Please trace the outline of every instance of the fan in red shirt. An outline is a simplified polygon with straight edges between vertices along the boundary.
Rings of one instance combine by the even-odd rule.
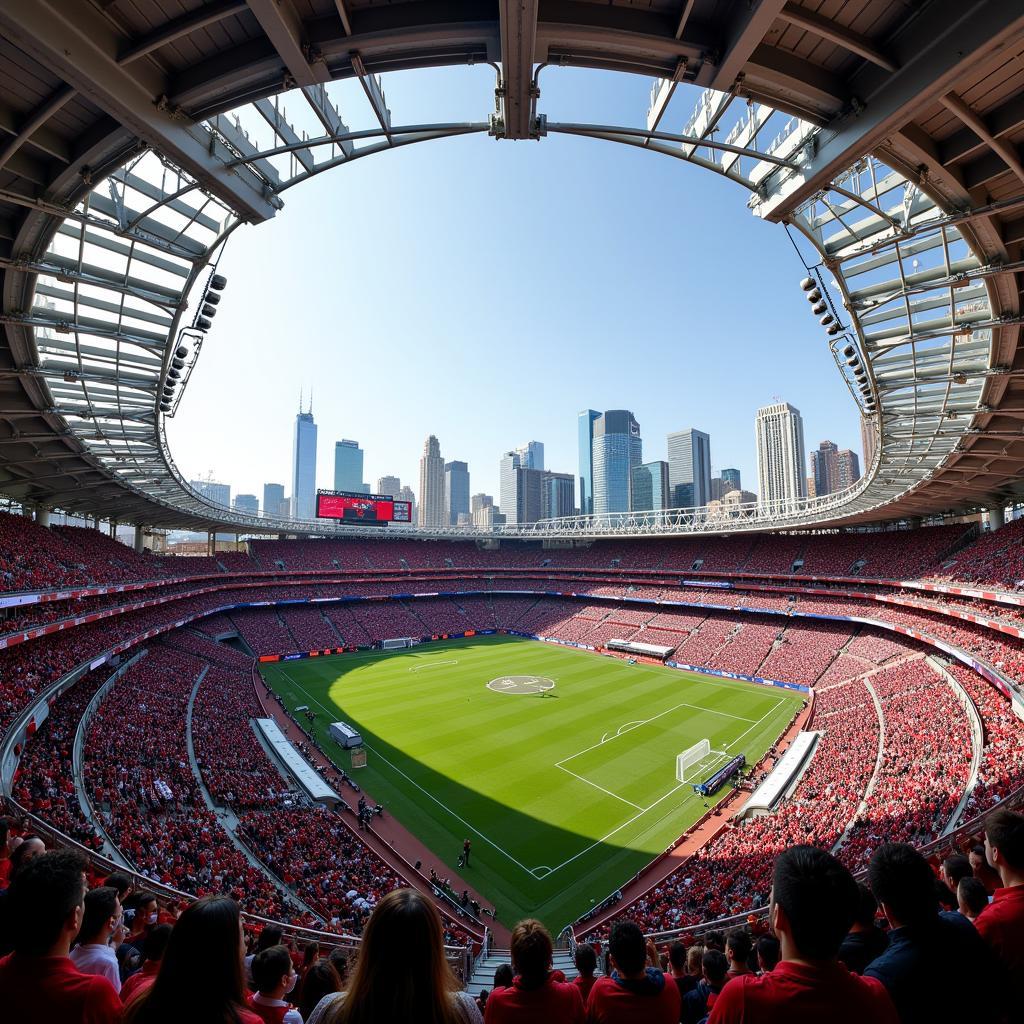
[[[122,986],[120,996],[124,1005],[128,1006],[137,995],[146,990],[152,985],[159,971],[161,963],[172,929],[170,924],[158,924],[151,927],[144,940],[142,948],[144,963],[140,970],[129,976]]]
[[[713,1005],[709,1024],[757,1024],[785,1019],[788,1024],[865,1024],[898,1024],[898,1016],[887,992],[880,982],[850,974],[836,959],[839,947],[854,919],[858,903],[858,890],[850,872],[828,853],[810,846],[797,846],[784,851],[775,861],[770,911],[771,927],[780,940],[782,960],[770,973],[761,976],[745,975],[729,980]]]
[[[988,862],[999,874],[1001,885],[993,894],[991,903],[979,914],[974,923],[978,931],[994,951],[1009,973],[1012,982],[1018,991],[1024,983],[1024,815],[1001,809],[991,814],[985,822],[985,851]]]
[[[581,943],[577,947],[574,959],[575,965],[579,973],[572,983],[576,987],[580,990],[582,1001],[585,1006],[592,988],[596,980],[594,976],[597,964],[597,957],[593,947],[588,943]]]
[[[583,1024],[584,1012],[580,991],[575,985],[555,980],[551,970],[553,947],[550,935],[539,921],[527,919],[516,925],[511,938],[511,956],[515,977],[511,986],[494,989],[489,995],[485,1010],[485,1024],[512,1024],[542,1021],[546,1024]]]
[[[680,1017],[680,994],[675,982],[656,967],[648,966],[648,952],[642,932],[635,922],[621,919],[613,926],[608,942],[609,959],[614,968],[611,976],[598,979],[591,991],[587,1006],[587,1024],[677,1024]]]
[[[104,977],[82,974],[69,959],[70,946],[82,923],[88,863],[79,853],[54,852],[39,855],[20,871],[8,894],[8,912],[15,923],[14,952],[0,960],[0,1004],[4,1007],[5,1019],[15,1021],[66,1021],[78,1024],[117,1024],[121,1019],[121,1002],[111,983]]]

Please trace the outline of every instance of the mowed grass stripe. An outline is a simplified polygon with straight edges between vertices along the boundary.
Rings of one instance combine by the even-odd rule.
[[[717,749],[741,749],[752,759],[760,757],[792,715],[800,697],[779,691],[715,680],[656,666],[635,666],[571,649],[505,637],[479,637],[388,654],[352,655],[288,663],[265,671],[290,707],[319,701],[332,712],[321,711],[316,727],[324,746],[347,769],[349,760],[326,736],[327,724],[335,718],[352,722],[363,732],[371,749],[370,766],[355,776],[440,857],[452,867],[468,828],[475,830],[472,880],[493,900],[504,920],[533,912],[557,928],[607,894],[661,850],[705,810],[688,786],[675,791],[675,755],[706,735]],[[542,675],[558,680],[552,696],[516,696],[487,690],[486,682],[502,675]],[[686,703],[641,731],[600,744],[627,723],[646,720]],[[555,767],[557,762],[597,744],[587,757],[587,772],[568,762],[581,780]],[[555,873],[539,879],[528,871],[555,867]]]

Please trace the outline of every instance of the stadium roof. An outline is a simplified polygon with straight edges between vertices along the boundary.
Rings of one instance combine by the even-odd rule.
[[[830,525],[970,511],[1021,497],[1024,456],[1020,273],[1024,240],[1024,68],[1024,9],[1003,0],[929,0],[911,5],[882,0],[404,0],[103,0],[6,0],[0,7],[0,321],[0,491],[24,503],[149,525],[324,533],[323,527],[252,517],[220,509],[190,490],[172,464],[163,431],[202,346],[201,300],[232,227],[278,216],[286,190],[312,175],[385,149],[469,132],[516,140],[568,132],[646,148],[730,177],[748,189],[753,212],[791,227],[814,257],[816,283],[838,330],[824,338],[880,443],[863,481],[847,492],[780,508],[751,507],[718,522],[701,513],[541,526],[532,533],[651,533]],[[646,127],[551,123],[543,116],[543,78],[566,66],[600,68],[655,77]],[[405,125],[388,110],[381,75],[392,70],[483,63],[495,67],[495,95],[481,95],[479,122]],[[359,80],[379,127],[352,133],[326,86],[345,77]],[[691,114],[674,117],[681,96]]]

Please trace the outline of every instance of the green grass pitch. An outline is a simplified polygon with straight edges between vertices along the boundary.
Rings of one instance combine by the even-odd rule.
[[[437,856],[423,868],[454,869],[465,837],[473,841],[471,864],[463,873],[494,906],[503,923],[534,915],[556,931],[613,892],[672,842],[705,811],[702,799],[676,780],[676,755],[707,737],[714,752],[743,753],[754,763],[771,746],[802,701],[796,693],[647,665],[636,665],[574,649],[506,636],[489,636],[423,645],[405,651],[360,653],[260,666],[264,677],[291,710],[307,703],[318,715],[314,728],[324,749],[347,771],[350,757],[327,734],[330,721],[345,720],[360,729],[368,755],[368,765],[353,776]],[[488,682],[512,674],[545,677],[556,684],[546,695],[502,693],[487,687]],[[707,769],[723,764],[726,757],[712,754]]]

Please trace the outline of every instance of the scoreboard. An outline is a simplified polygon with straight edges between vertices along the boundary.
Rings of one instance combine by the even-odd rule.
[[[332,491],[321,490],[317,492],[316,513],[317,518],[332,519],[351,524],[374,523],[384,524],[390,522],[407,523],[411,522],[411,502],[395,501],[392,496],[366,494],[354,492]]]

